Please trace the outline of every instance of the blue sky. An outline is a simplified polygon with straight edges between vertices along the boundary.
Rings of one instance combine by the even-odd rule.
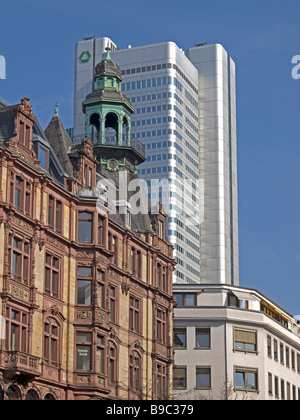
[[[7,80],[0,80],[0,95],[11,103],[17,103],[23,96],[30,96],[34,110],[44,129],[54,113],[55,102],[59,101],[61,118],[66,128],[73,125],[73,86],[74,44],[86,36],[108,36],[121,48],[174,40],[180,48],[186,49],[199,42],[220,43],[225,47],[236,63],[237,71],[238,165],[239,189],[240,277],[241,285],[259,290],[294,315],[300,314],[300,187],[300,132],[299,128],[300,102],[300,81],[292,78],[292,57],[300,54],[300,0],[229,0],[143,1],[131,0],[126,2],[117,0],[111,3],[97,0],[73,1],[54,0],[47,2],[38,0],[14,1],[1,0],[0,9],[0,55],[5,56],[7,64]]]

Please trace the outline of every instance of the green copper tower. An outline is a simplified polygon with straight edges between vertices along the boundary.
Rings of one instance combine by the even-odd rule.
[[[145,146],[131,135],[131,115],[135,111],[129,100],[121,91],[122,74],[120,69],[116,63],[114,63],[110,56],[110,48],[106,47],[106,57],[96,66],[95,70],[93,92],[89,93],[81,106],[85,115],[85,136],[92,139],[94,146],[94,151],[101,163],[109,162],[112,158],[118,163],[117,168],[120,166],[131,166],[136,171],[137,165],[145,161]]]

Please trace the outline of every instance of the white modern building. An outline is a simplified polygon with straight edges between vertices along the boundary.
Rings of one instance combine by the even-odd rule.
[[[151,203],[161,200],[169,217],[167,225],[169,240],[174,245],[177,268],[174,274],[174,283],[239,284],[238,247],[236,129],[235,65],[221,45],[209,45],[192,48],[185,52],[172,42],[120,49],[108,37],[77,42],[75,50],[75,74],[73,142],[85,134],[85,121],[81,106],[86,96],[92,90],[95,65],[100,62],[107,46],[111,49],[111,57],[122,69],[122,91],[130,100],[134,108],[131,131],[146,147],[147,162],[140,167],[139,175],[148,182]],[[190,219],[197,223],[187,224]],[[204,201],[201,194],[204,186]],[[166,187],[162,180],[167,180]]]
[[[178,305],[175,310],[174,329],[175,362],[174,371],[174,399],[243,400],[300,400],[300,322],[262,294],[256,290],[227,285],[174,285],[174,293]]]

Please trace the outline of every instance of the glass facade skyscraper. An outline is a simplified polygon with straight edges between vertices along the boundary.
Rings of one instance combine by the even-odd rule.
[[[174,245],[177,268],[174,274],[174,283],[238,283],[238,268],[235,261],[237,241],[233,241],[233,236],[237,231],[237,194],[234,174],[236,174],[236,146],[235,123],[235,93],[234,66],[233,61],[230,82],[226,85],[232,95],[213,98],[214,93],[218,95],[220,88],[218,84],[223,75],[214,78],[215,67],[207,65],[207,52],[222,46],[199,47],[188,50],[187,55],[175,44],[171,42],[125,49],[121,50],[108,38],[82,40],[76,44],[75,57],[74,129],[73,141],[83,136],[85,123],[82,105],[86,95],[93,87],[93,75],[96,64],[101,61],[106,47],[111,47],[111,57],[122,69],[122,91],[130,100],[135,110],[132,119],[131,133],[146,146],[147,161],[139,167],[139,174],[148,184],[152,204],[159,200],[163,202],[168,215],[167,226],[169,240]],[[188,215],[196,211],[197,223],[187,223]],[[232,62],[223,48],[222,55],[227,56],[227,64]],[[163,184],[162,180],[166,180],[166,184],[161,188],[157,188],[157,183]],[[199,180],[204,182],[204,203],[201,195],[203,185]],[[227,128],[224,121],[220,127],[222,117],[226,118]],[[217,132],[208,131],[207,124]],[[225,185],[225,175],[230,184]],[[213,111],[213,118],[207,115]],[[200,208],[204,204],[204,214]],[[206,67],[208,74],[203,72]],[[211,58],[212,63],[216,57]]]

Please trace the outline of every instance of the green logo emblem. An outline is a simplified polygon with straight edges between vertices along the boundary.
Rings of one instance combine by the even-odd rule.
[[[90,61],[91,57],[91,55],[89,51],[86,51],[82,52],[82,53],[79,58],[82,64],[83,63],[88,63]]]

